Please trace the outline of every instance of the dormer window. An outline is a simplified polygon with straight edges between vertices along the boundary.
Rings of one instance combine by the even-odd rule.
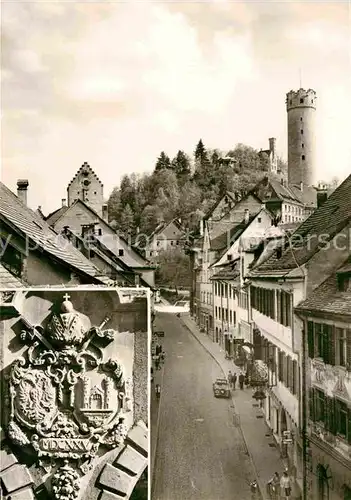
[[[232,260],[232,254],[227,254],[227,259],[228,261]]]

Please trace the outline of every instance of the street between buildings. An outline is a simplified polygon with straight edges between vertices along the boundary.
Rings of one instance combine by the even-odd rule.
[[[177,500],[181,498],[197,500],[240,500],[251,499],[250,482],[256,479],[254,470],[234,410],[232,399],[216,399],[213,394],[212,383],[217,377],[223,377],[223,372],[218,364],[175,315],[159,313],[156,319],[156,330],[164,330],[165,336],[162,342],[166,357],[163,374],[158,373],[156,377],[162,381],[160,401],[157,401],[153,390],[151,409],[152,448],[157,443],[156,453],[153,460],[153,470],[152,500]]]

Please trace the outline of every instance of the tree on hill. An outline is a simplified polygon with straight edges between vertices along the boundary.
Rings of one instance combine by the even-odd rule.
[[[162,151],[159,157],[156,162],[155,169],[155,171],[159,171],[165,169],[169,169],[171,166],[170,158],[166,155],[164,151]]]
[[[176,157],[172,160],[171,164],[176,175],[178,180],[178,183],[182,183],[186,182],[190,175],[191,174],[190,161],[189,157],[181,150],[180,149],[177,153]]]
[[[155,279],[157,285],[175,288],[177,292],[180,287],[189,287],[191,284],[191,278],[189,258],[181,248],[174,248],[161,252],[157,260],[157,267]]]
[[[128,205],[127,203],[122,211],[119,222],[119,228],[122,233],[126,236],[134,233],[134,214],[129,204]]]
[[[196,147],[194,154],[195,160],[201,160],[204,156],[206,152],[206,150],[202,141],[202,139],[200,139]]]
[[[115,221],[116,225],[118,220],[119,220],[122,209],[121,198],[121,193],[120,188],[116,187],[115,187],[112,192],[108,200],[107,207],[108,205],[108,218],[109,222]]]

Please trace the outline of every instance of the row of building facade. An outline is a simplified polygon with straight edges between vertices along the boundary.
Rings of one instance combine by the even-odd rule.
[[[264,361],[268,374],[262,406],[265,418],[298,484],[305,499],[328,500],[350,500],[351,495],[351,175],[329,196],[324,188],[314,190],[315,203],[299,207],[304,214],[303,220],[288,224],[281,215],[281,207],[289,204],[290,188],[268,178],[244,198],[231,204],[227,210],[223,210],[231,196],[228,192],[201,223],[200,234],[193,246],[191,256],[193,275],[191,311],[201,329],[215,342],[219,343],[236,364],[246,369],[255,358]]]

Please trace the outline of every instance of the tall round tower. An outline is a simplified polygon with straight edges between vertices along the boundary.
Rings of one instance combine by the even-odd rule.
[[[288,180],[289,184],[299,186],[303,183],[303,186],[311,186],[315,180],[316,152],[315,131],[316,93],[313,89],[305,90],[301,88],[297,91],[291,90],[286,96],[286,103],[288,119]]]

